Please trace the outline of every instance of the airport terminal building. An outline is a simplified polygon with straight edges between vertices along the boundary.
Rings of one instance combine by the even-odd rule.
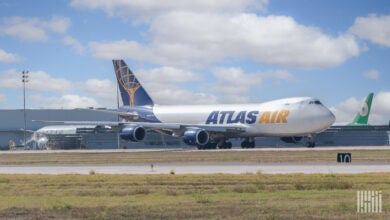
[[[79,109],[28,109],[26,112],[26,141],[29,149],[38,149],[42,148],[36,140],[38,135],[35,131],[47,126],[51,126],[51,133],[45,149],[104,149],[127,148],[163,148],[188,147],[180,138],[176,138],[154,132],[148,132],[146,139],[140,142],[125,142],[118,137],[118,133],[106,127],[92,126],[72,126],[57,124],[49,124],[42,122],[33,122],[33,120],[44,121],[118,121],[118,116],[101,112],[91,111]],[[381,126],[333,126],[316,136],[316,146],[351,146],[390,145],[389,141],[390,137],[390,128],[388,124]],[[24,111],[21,109],[7,110],[0,110],[0,148],[3,150],[9,149],[11,145],[22,146],[24,142]],[[303,146],[303,143],[286,143],[279,138],[275,137],[259,137],[255,139],[257,147],[273,147],[296,146]],[[233,147],[239,147],[241,142],[240,140],[232,140]]]

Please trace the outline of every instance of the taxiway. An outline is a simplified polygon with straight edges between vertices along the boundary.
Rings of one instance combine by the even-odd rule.
[[[12,165],[0,165],[0,174],[48,174],[52,175],[67,174],[89,174],[93,173],[102,174],[167,174],[171,173],[180,174],[214,174],[218,173],[231,174],[253,173],[274,174],[289,174],[296,173],[311,174],[315,173],[322,174],[346,174],[390,172],[390,164],[386,162],[354,162],[350,163],[322,162],[316,162],[304,161],[306,162],[274,163],[261,162],[257,163],[223,162],[190,162],[186,163],[182,162],[173,162],[149,164],[142,163],[116,164],[34,164]],[[71,150],[25,151],[6,151],[0,152],[0,154],[31,154],[42,153],[46,154],[57,153],[101,153],[124,152],[128,153],[135,152],[173,152],[177,151],[194,152],[199,152],[198,150],[185,148],[181,149],[176,148],[164,149],[124,149],[102,150]],[[390,146],[360,146],[356,147],[329,147],[307,148],[266,148],[244,149],[239,148],[227,150],[210,150],[210,152],[221,151],[305,151],[338,151],[343,152],[357,150],[390,150]]]

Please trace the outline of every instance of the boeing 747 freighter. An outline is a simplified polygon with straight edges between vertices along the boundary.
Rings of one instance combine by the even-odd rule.
[[[82,124],[111,126],[118,129],[121,138],[128,141],[141,141],[145,138],[147,129],[176,137],[181,137],[187,145],[195,146],[199,149],[224,149],[233,147],[229,139],[236,138],[242,139],[241,148],[255,148],[255,137],[264,136],[276,136],[287,142],[297,142],[306,137],[308,147],[315,147],[315,135],[331,126],[335,120],[335,115],[317,99],[308,97],[298,97],[282,99],[256,104],[227,104],[205,105],[156,105],[133,73],[123,60],[113,60],[114,67],[123,104],[117,111],[96,110],[118,115],[122,118],[123,122],[62,122],[66,124]]]

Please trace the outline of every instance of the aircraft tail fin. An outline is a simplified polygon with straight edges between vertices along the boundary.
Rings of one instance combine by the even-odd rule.
[[[144,89],[136,77],[127,65],[123,60],[113,60],[114,69],[119,87],[121,96],[123,103],[123,105],[128,106],[153,106],[154,102],[153,101],[148,94]]]
[[[350,124],[355,125],[366,125],[368,124],[368,120],[370,112],[372,102],[374,94],[372,93],[370,93],[366,98],[360,111],[360,112],[357,113],[352,123]]]

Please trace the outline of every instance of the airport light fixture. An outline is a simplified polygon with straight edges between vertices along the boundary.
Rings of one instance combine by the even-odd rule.
[[[24,137],[23,146],[26,147],[26,97],[26,86],[25,86],[29,81],[29,74],[28,76],[29,71],[24,71],[23,69],[22,74],[23,90],[23,101],[24,117]]]

